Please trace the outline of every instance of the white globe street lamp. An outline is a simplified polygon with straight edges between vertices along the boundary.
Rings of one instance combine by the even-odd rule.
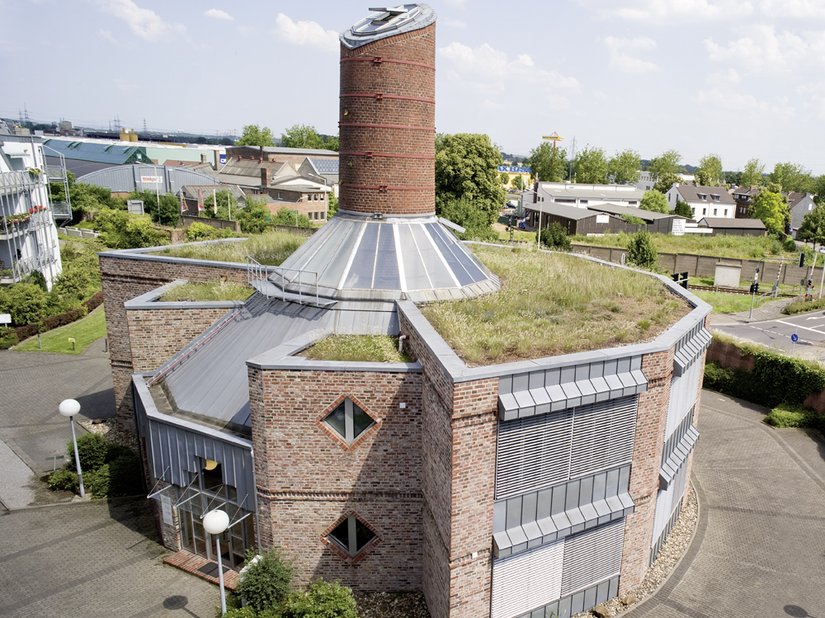
[[[76,467],[79,483],[79,493],[81,498],[85,497],[85,492],[82,473],[79,456],[75,429],[74,422],[74,418],[79,412],[81,408],[79,402],[73,399],[67,399],[60,402],[58,410],[61,415],[69,418],[72,436]]]
[[[221,553],[220,544],[220,535],[229,527],[229,516],[224,510],[217,509],[208,512],[203,516],[202,521],[203,526],[206,532],[215,537],[218,568],[220,593],[221,613],[222,617],[226,612],[226,604],[224,582]]]

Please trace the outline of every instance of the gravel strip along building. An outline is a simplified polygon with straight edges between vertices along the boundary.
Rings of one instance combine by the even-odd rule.
[[[704,324],[710,307],[660,276],[661,286],[683,300],[688,312],[649,342],[487,366],[469,366],[421,314],[420,304],[499,294],[500,282],[434,215],[435,13],[426,5],[410,5],[376,11],[341,35],[341,196],[339,212],[276,269],[154,255],[150,250],[114,251],[100,255],[120,432],[141,447],[165,545],[211,559],[213,550],[199,520],[205,511],[220,505],[232,518],[223,543],[225,564],[237,568],[247,547],[278,547],[294,565],[299,583],[322,575],[360,590],[423,591],[432,617],[572,615],[637,586],[678,516],[697,433],[693,423],[709,336]],[[392,363],[309,360],[300,352],[331,334],[396,334],[413,362]],[[245,302],[157,302],[160,294],[183,279],[249,282],[256,292]],[[622,267],[603,265],[606,275]]]

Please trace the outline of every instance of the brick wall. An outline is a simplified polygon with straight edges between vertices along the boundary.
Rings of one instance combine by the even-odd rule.
[[[360,590],[420,590],[422,532],[421,517],[421,373],[258,370],[249,369],[251,415],[261,544],[278,546],[296,567],[296,581],[303,584],[322,574]],[[325,533],[341,518],[352,511],[373,530],[379,539],[352,561],[326,540]],[[377,422],[350,445],[341,440],[322,420],[346,395]]]
[[[135,368],[132,363],[131,342],[129,332],[129,323],[124,303],[138,296],[177,279],[188,279],[194,281],[206,281],[224,278],[230,281],[246,282],[246,270],[244,266],[205,266],[186,261],[174,262],[163,262],[134,258],[115,257],[103,253],[100,257],[100,262],[111,366],[116,407],[116,430],[119,438],[134,445],[136,434],[130,384]]]
[[[673,363],[673,349],[663,352],[646,355],[642,362],[642,370],[648,381],[648,390],[639,395],[639,400],[630,481],[630,494],[635,503],[635,511],[626,518],[619,595],[624,594],[639,585],[648,567],[656,504],[656,497],[659,485],[659,474],[667,414]]]

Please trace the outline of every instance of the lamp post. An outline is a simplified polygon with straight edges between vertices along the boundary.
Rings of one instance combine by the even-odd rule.
[[[205,514],[202,519],[202,523],[205,530],[208,534],[213,535],[215,539],[219,577],[221,612],[222,617],[226,612],[226,604],[224,582],[220,544],[220,535],[228,528],[229,522],[229,517],[225,511],[219,509],[215,509]]]
[[[67,399],[60,402],[58,410],[61,415],[69,418],[72,436],[72,440],[75,458],[76,467],[79,483],[79,493],[81,498],[85,497],[85,492],[82,473],[79,456],[74,422],[74,418],[79,412],[81,408],[79,402],[73,399]]]

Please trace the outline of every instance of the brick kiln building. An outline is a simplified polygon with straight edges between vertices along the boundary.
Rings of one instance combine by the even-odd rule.
[[[211,558],[212,548],[199,521],[205,511],[221,506],[232,518],[223,542],[226,563],[237,568],[247,547],[280,547],[303,583],[320,575],[362,590],[423,591],[434,618],[491,616],[498,618],[574,613],[637,586],[678,516],[697,434],[693,425],[708,337],[704,324],[709,307],[663,278],[661,282],[693,308],[685,317],[648,343],[490,366],[468,367],[421,314],[419,303],[496,293],[500,283],[434,216],[434,12],[423,4],[372,13],[341,36],[341,210],[277,269],[159,256],[148,250],[106,252],[101,260],[119,428],[140,446],[165,545]],[[300,351],[330,333],[399,335],[414,363],[309,361]],[[156,300],[179,280],[207,281],[220,279],[250,283],[257,291],[245,302],[177,303]]]

